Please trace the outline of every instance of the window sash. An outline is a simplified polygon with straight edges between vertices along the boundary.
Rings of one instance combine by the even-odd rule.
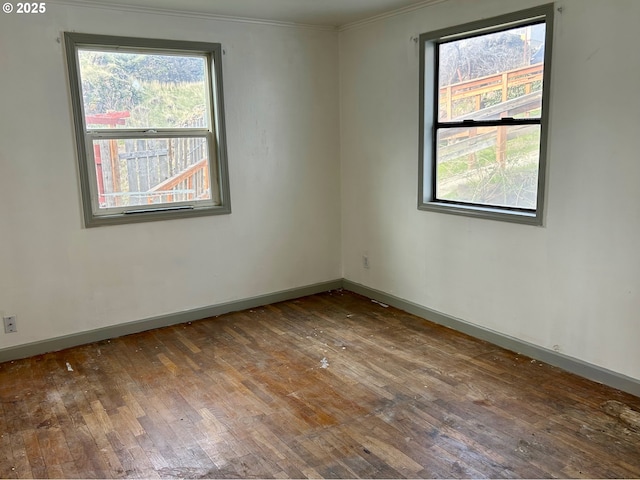
[[[541,124],[541,118],[537,117],[520,119],[518,118],[507,117],[502,119],[490,120],[483,120],[479,121],[475,120],[467,120],[456,122],[434,122],[434,128],[438,129],[443,128],[481,127],[486,126],[507,126],[520,125]]]
[[[516,212],[535,212],[537,201],[536,188],[540,156],[539,148],[540,132],[540,123],[527,122],[519,125],[496,125],[488,127],[463,126],[438,129],[436,133],[437,146],[435,154],[434,197],[438,202],[450,204],[484,206],[492,208],[500,208]]]
[[[212,99],[213,89],[212,87],[214,83],[212,78],[214,74],[212,55],[208,52],[186,51],[174,51],[163,49],[142,48],[125,46],[120,47],[78,44],[76,47],[76,59],[80,93],[82,93],[82,70],[80,67],[80,52],[126,54],[152,56],[190,58],[198,58],[204,61],[204,79],[203,92],[205,96],[205,103],[208,107],[206,113],[206,126],[202,128],[210,129],[214,128],[212,121],[211,108],[213,108]],[[85,103],[84,100],[80,103],[83,111],[83,123],[85,130],[100,130],[100,131],[111,130],[108,128],[100,128],[88,129],[86,121]],[[136,128],[136,129],[152,131],[161,130],[161,128],[150,125],[149,126]],[[181,127],[177,126],[162,128],[164,130],[176,130],[190,127]],[[135,129],[129,128],[123,128],[118,130],[126,131]]]
[[[156,138],[179,137],[199,137],[213,134],[210,129],[200,128],[186,128],[184,129],[113,129],[87,130],[86,137],[94,139],[109,139],[132,138]]]
[[[143,135],[133,131],[121,136],[121,131],[106,132],[102,131],[97,133],[89,132],[85,135],[85,141],[87,158],[92,210],[95,217],[106,217],[121,214],[144,213],[166,211],[178,211],[177,207],[193,209],[219,206],[221,202],[218,175],[211,175],[211,171],[218,171],[218,163],[216,153],[214,133],[204,130],[197,131],[192,129],[189,133],[177,132],[156,132]],[[135,140],[164,139],[176,139],[189,138],[193,139],[202,138],[207,142],[207,170],[209,199],[195,199],[165,202],[154,202],[142,208],[138,205],[114,206],[100,207],[100,200],[99,184],[94,150],[94,140]],[[129,195],[143,197],[145,192],[130,191],[122,192],[123,196]],[[153,192],[147,192],[147,197],[152,196]],[[103,193],[101,195],[113,195],[113,193]],[[163,195],[173,195],[169,192]]]

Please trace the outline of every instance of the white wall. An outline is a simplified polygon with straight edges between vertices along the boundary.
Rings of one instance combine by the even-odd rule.
[[[18,315],[19,333],[0,336],[2,348],[344,277],[348,279],[496,331],[640,379],[640,255],[637,248],[640,231],[640,167],[636,145],[640,123],[640,66],[635,35],[640,3],[635,0],[563,0],[556,19],[546,222],[542,228],[417,211],[418,53],[412,35],[543,3],[539,0],[452,0],[341,32],[338,65],[338,34],[329,31],[218,21],[209,19],[47,4],[47,14],[24,16],[0,14],[0,311]],[[232,215],[88,229],[83,228],[62,47],[56,40],[65,29],[94,33],[222,42],[226,51],[224,67],[232,207]],[[362,252],[369,253],[371,269],[362,269]]]
[[[418,46],[409,38],[421,33],[533,6],[544,2],[521,0],[454,0],[344,31],[340,35],[343,277],[472,323],[547,348],[640,380],[640,156],[639,151],[640,113],[640,57],[638,53],[637,32],[640,4],[637,0],[564,0],[555,4],[564,11],[556,16],[551,93],[551,119],[546,222],[543,228],[417,211],[418,137]],[[368,251],[371,268],[363,269],[361,255]]]
[[[0,14],[0,311],[18,315],[18,334],[0,335],[2,348],[317,283],[341,278],[337,32],[222,21],[200,18],[47,4],[48,13],[36,15]],[[223,64],[232,207],[232,215],[85,229],[82,225],[71,118],[62,45],[55,40],[65,31],[220,42],[226,51]]]

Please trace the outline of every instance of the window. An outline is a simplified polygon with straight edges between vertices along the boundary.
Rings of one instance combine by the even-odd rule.
[[[230,213],[222,89],[221,46],[216,44],[64,33],[76,138],[85,225],[89,227],[113,224]]]
[[[548,115],[549,82],[553,15],[553,4],[422,35],[420,39],[420,162],[419,209],[538,225],[542,224],[545,178],[545,161]]]

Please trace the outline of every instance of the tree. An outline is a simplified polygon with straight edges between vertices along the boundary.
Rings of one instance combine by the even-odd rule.
[[[126,126],[133,127],[173,127],[190,121],[198,112],[202,117],[206,100],[205,87],[205,73],[206,63],[203,57],[194,56],[160,55],[120,52],[79,51],[83,100],[86,115],[106,113],[116,111],[129,111],[131,115]]]
[[[440,83],[441,87],[499,73],[505,71],[519,68],[530,63],[525,41],[518,29],[497,33],[468,38],[442,44],[439,53]]]

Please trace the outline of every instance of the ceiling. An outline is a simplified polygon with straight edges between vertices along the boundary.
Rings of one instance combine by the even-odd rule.
[[[439,0],[84,0],[80,2],[76,0],[77,3],[87,4],[112,5],[127,7],[141,7],[146,9],[178,11],[183,12],[236,17],[302,24],[328,26],[340,26],[367,19],[381,14],[400,9],[433,3]],[[72,1],[67,3],[76,3]]]

